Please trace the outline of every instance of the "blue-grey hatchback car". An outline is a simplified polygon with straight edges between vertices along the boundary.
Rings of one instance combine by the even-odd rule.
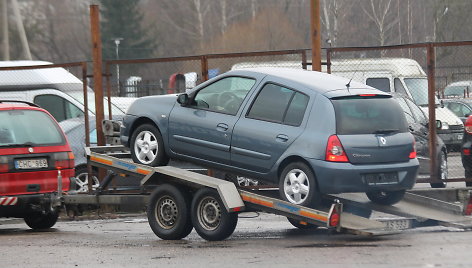
[[[332,75],[311,71],[275,68],[256,68],[226,72],[181,95],[152,96],[140,98],[132,104],[123,120],[121,135],[122,143],[130,148],[133,160],[138,163],[154,166],[166,165],[170,158],[180,159],[254,178],[267,183],[278,183],[281,198],[300,205],[315,206],[320,202],[322,193],[365,192],[371,201],[387,205],[394,204],[402,199],[406,189],[411,189],[415,183],[418,167],[413,137],[408,130],[406,119],[400,106],[390,95],[365,85]]]

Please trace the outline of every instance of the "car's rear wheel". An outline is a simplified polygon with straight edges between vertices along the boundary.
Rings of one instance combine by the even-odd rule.
[[[430,184],[432,188],[445,188],[447,185],[448,172],[448,168],[446,152],[442,151],[440,155],[438,170],[438,179],[442,181],[440,182],[434,183],[430,183]]]
[[[130,148],[133,161],[137,163],[153,166],[159,166],[166,165],[169,161],[169,159],[165,153],[163,140],[160,131],[154,125],[150,124],[143,124],[136,129],[133,133],[131,137]]]
[[[58,219],[59,214],[58,210],[54,210],[52,211],[44,214],[39,212],[26,215],[24,218],[25,223],[31,228],[34,229],[46,229],[50,228],[55,225]]]
[[[317,188],[315,177],[311,169],[307,165],[302,162],[294,162],[287,165],[283,170],[279,179],[279,193],[282,199],[298,205],[312,207],[320,206],[321,200],[321,195]]]
[[[76,189],[74,189],[78,192],[84,193],[89,191],[88,185],[89,177],[88,171],[86,166],[82,167],[80,167],[76,169],[75,174],[75,179]],[[94,169],[91,174],[92,186],[92,190],[96,190],[99,186],[100,185],[100,181],[98,179],[97,173]]]
[[[366,194],[369,199],[370,200],[375,203],[382,205],[392,205],[397,203],[401,200],[402,200],[404,196],[406,191],[404,190],[399,190],[397,191],[377,191],[367,192]]]
[[[298,220],[296,220],[292,218],[287,217],[287,220],[295,227],[299,229],[315,229],[319,226],[312,224],[308,223]]]

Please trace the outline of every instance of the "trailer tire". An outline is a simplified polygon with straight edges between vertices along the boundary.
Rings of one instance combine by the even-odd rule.
[[[287,220],[295,227],[299,229],[305,230],[310,229],[314,229],[318,228],[318,226],[313,224],[307,223],[303,224],[300,220],[292,219],[294,218],[287,217]]]
[[[369,199],[373,202],[377,204],[384,205],[392,205],[397,203],[402,200],[404,196],[406,191],[404,190],[400,190],[396,191],[377,191],[367,192],[366,194]]]
[[[54,226],[58,220],[59,212],[58,210],[54,210],[50,212],[45,214],[39,212],[26,215],[24,218],[25,223],[31,228],[35,230],[40,229],[48,229]]]
[[[169,162],[169,158],[165,152],[163,139],[161,134],[157,127],[151,124],[143,124],[138,127],[133,133],[131,137],[130,148],[132,160],[136,163],[143,164],[151,166],[161,166],[165,165]]]
[[[234,231],[236,227],[238,219],[237,213],[229,213],[226,209],[217,191],[209,188],[200,188],[194,196],[192,202],[192,220],[194,228],[201,237],[209,241],[218,241],[223,240],[230,236]]]
[[[157,187],[152,194],[147,209],[147,214],[150,227],[157,236],[165,240],[178,240],[186,237],[191,232],[193,227],[191,222],[189,209],[190,205],[190,199],[189,194],[181,191],[174,186],[169,184],[164,184]]]

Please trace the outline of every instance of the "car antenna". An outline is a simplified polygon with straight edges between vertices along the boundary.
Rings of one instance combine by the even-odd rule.
[[[351,83],[353,79],[357,72],[358,68],[356,68],[355,72],[354,72],[349,81],[345,86],[346,86],[349,93],[350,93],[350,89],[349,91],[351,84]],[[358,66],[361,64],[359,61]]]

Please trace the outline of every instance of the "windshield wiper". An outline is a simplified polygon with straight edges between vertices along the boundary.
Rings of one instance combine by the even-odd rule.
[[[377,130],[372,133],[374,134],[388,134],[392,133],[399,132],[399,129],[379,129],[381,130]]]
[[[34,143],[30,142],[26,142],[24,143],[10,144],[0,145],[0,147],[31,147],[37,145]]]

